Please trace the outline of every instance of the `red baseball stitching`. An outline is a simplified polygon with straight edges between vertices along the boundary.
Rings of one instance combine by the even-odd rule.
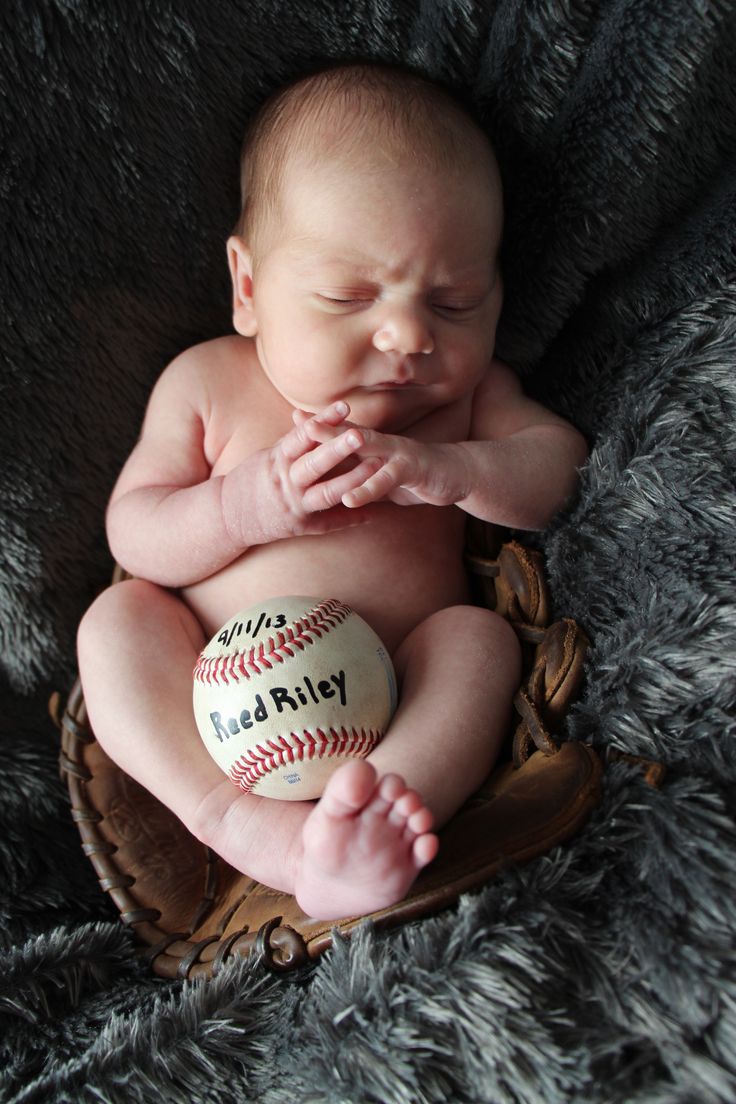
[[[269,639],[251,647],[249,651],[240,651],[215,657],[207,657],[201,653],[193,672],[194,679],[208,685],[228,685],[230,681],[239,682],[241,677],[248,680],[279,663],[283,663],[286,656],[291,657],[344,621],[352,611],[350,607],[334,599],[328,599],[317,606]]]
[[[230,768],[228,772],[230,779],[245,792],[249,792],[257,782],[279,767],[306,760],[345,756],[359,758],[365,758],[380,741],[383,734],[380,730],[348,729],[317,729],[315,734],[305,730],[301,733],[291,732],[258,745],[244,753]]]

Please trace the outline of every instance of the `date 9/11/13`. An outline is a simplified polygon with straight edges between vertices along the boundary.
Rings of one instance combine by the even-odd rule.
[[[225,628],[217,637],[217,642],[227,647],[235,637],[239,637],[243,634],[256,639],[262,629],[281,629],[287,625],[287,617],[282,613],[266,617],[265,612],[261,612],[257,619],[250,619],[246,622],[235,621],[229,628]]]

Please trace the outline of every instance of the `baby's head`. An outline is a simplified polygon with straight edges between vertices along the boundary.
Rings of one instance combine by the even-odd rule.
[[[367,167],[377,174],[401,168],[417,168],[424,174],[444,177],[459,172],[479,176],[501,201],[500,175],[489,140],[465,109],[445,89],[410,71],[387,65],[359,64],[331,67],[288,85],[276,92],[259,110],[247,129],[241,155],[241,209],[235,232],[259,255],[280,215],[283,186],[289,167],[303,171],[330,162],[343,171]]]
[[[228,248],[234,291],[234,324],[239,333],[255,337],[263,367],[285,398],[306,409],[319,408],[326,390],[318,379],[328,342],[342,350],[342,366],[356,384],[403,383],[418,388],[431,360],[439,375],[465,367],[475,381],[490,358],[501,301],[498,255],[502,226],[501,180],[491,145],[480,127],[448,92],[414,73],[384,65],[343,65],[306,77],[275,93],[258,113],[246,133],[241,166],[242,209]],[[294,386],[298,374],[307,378],[314,388]],[[418,355],[424,356],[421,373],[412,367]]]

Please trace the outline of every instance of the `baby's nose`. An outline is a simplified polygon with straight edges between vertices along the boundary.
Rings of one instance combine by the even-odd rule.
[[[420,353],[430,354],[435,347],[431,331],[419,312],[408,309],[396,309],[383,318],[373,337],[373,345],[380,352],[395,352],[405,356]]]

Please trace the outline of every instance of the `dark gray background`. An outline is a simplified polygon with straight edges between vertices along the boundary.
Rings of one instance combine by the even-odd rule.
[[[8,0],[0,13],[0,294],[2,305],[0,572],[4,701],[0,739],[0,1038],[1,1098],[14,1101],[426,1101],[729,1102],[736,1098],[734,944],[734,474],[736,23],[733,3],[653,0],[324,2]],[[237,211],[237,154],[244,123],[268,90],[317,61],[356,56],[408,61],[458,85],[475,104],[498,149],[507,192],[506,300],[498,351],[527,377],[529,389],[577,423],[592,447],[577,500],[536,543],[546,551],[556,611],[577,617],[592,638],[584,692],[567,725],[570,737],[664,760],[670,771],[660,793],[622,764],[606,769],[604,803],[578,839],[417,927],[341,945],[307,978],[284,981],[245,966],[204,987],[155,982],[139,964],[79,845],[56,769],[57,736],[44,711],[50,690],[66,690],[75,674],[74,635],[80,614],[111,573],[102,520],[111,484],[138,431],[146,396],[164,364],[185,346],[230,330],[224,243]]]

